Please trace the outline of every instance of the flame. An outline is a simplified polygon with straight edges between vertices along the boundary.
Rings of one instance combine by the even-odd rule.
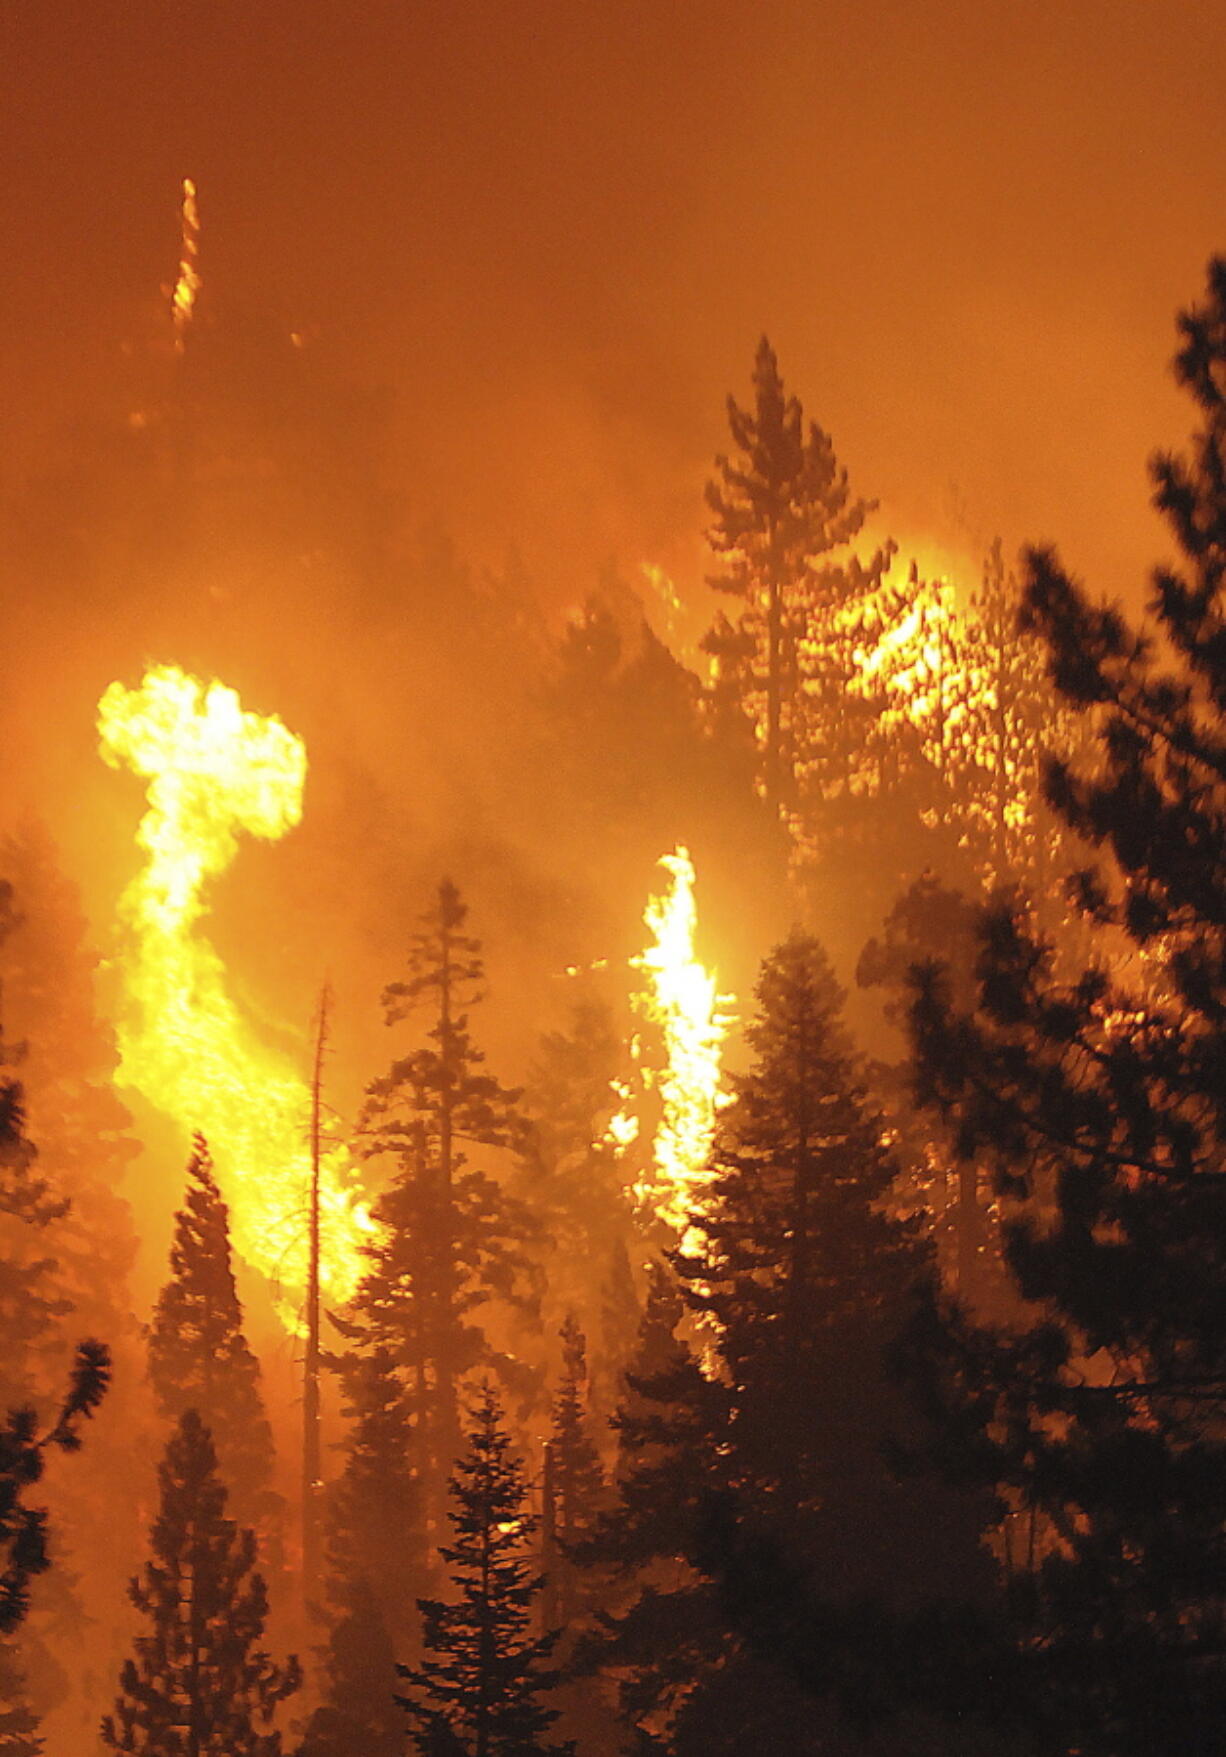
[[[696,918],[695,870],[687,849],[681,845],[658,862],[672,877],[667,891],[649,900],[643,919],[652,934],[652,943],[630,963],[646,975],[646,986],[634,1002],[639,1011],[662,1030],[666,1064],[659,1070],[641,1069],[642,1083],[658,1089],[662,1113],[653,1141],[652,1168],[632,1186],[637,1200],[680,1236],[682,1250],[694,1252],[699,1244],[695,1218],[699,1193],[711,1176],[708,1165],[717,1111],[729,1097],[721,1088],[722,1046],[734,1017],[723,1010],[734,998],[718,992],[716,976],[695,957]],[[616,1082],[614,1089],[621,1106],[608,1126],[605,1137],[622,1153],[639,1135],[639,1121],[634,1112],[632,1083]],[[631,1044],[631,1056],[639,1063],[642,1043],[636,1038]]]
[[[290,1293],[306,1288],[309,1086],[291,1062],[260,1044],[227,994],[225,968],[215,948],[195,930],[206,910],[203,890],[233,862],[240,832],[275,841],[299,822],[306,769],[305,746],[277,720],[243,711],[236,693],[216,681],[206,686],[175,667],[151,669],[135,691],[113,682],[100,700],[98,721],[103,759],[147,779],[148,808],[136,833],[148,861],[123,893],[118,911],[133,933],[124,973],[130,1011],[119,1025],[120,1079],[190,1131],[207,1135],[230,1206],[235,1250],[281,1288],[282,1315],[292,1329],[298,1324]],[[374,1227],[368,1212],[352,1193],[353,1167],[343,1149],[327,1154],[321,1196],[322,1286],[334,1304],[349,1299],[364,1268],[359,1246]]]
[[[182,185],[180,259],[177,279],[171,294],[171,311],[175,334],[176,352],[183,352],[187,331],[191,322],[197,297],[202,283],[197,267],[199,251],[199,217],[196,185],[192,179],[184,177]]]

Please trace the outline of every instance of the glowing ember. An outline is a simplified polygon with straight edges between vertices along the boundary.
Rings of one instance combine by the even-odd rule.
[[[644,1083],[657,1087],[663,1112],[653,1141],[653,1171],[634,1185],[635,1197],[681,1237],[682,1249],[696,1249],[695,1206],[697,1194],[710,1178],[708,1164],[717,1110],[728,1098],[721,1090],[721,1051],[733,1015],[721,1010],[733,997],[719,995],[715,976],[697,960],[694,950],[697,915],[694,893],[695,871],[687,850],[681,846],[659,861],[672,877],[667,892],[650,900],[643,918],[653,937],[650,946],[630,962],[646,974],[648,984],[635,1003],[643,1015],[661,1028],[666,1065],[654,1074],[644,1070]],[[638,1123],[632,1112],[629,1084],[618,1086],[621,1108],[608,1127],[607,1138],[622,1151],[638,1135]],[[638,1058],[640,1045],[634,1043],[631,1052]]]
[[[112,682],[98,705],[102,756],[113,767],[125,766],[148,780],[148,807],[136,835],[148,862],[122,895],[119,911],[134,933],[124,972],[130,1011],[119,1027],[120,1078],[181,1124],[186,1138],[196,1128],[207,1135],[230,1207],[235,1249],[281,1288],[283,1317],[297,1325],[293,1294],[306,1287],[309,1087],[294,1065],[259,1043],[227,994],[225,969],[215,948],[195,930],[205,912],[204,887],[231,865],[241,832],[274,841],[299,822],[306,767],[305,746],[278,721],[243,711],[236,693],[216,682],[206,686],[174,667],[149,671],[136,691]],[[351,1167],[342,1151],[326,1160],[322,1198],[322,1285],[334,1304],[348,1300],[364,1267],[358,1249],[373,1223],[350,1189]]]
[[[184,178],[182,188],[180,260],[177,279],[171,294],[171,309],[174,326],[176,350],[182,353],[201,283],[197,265],[199,250],[199,217],[196,186],[192,179]]]

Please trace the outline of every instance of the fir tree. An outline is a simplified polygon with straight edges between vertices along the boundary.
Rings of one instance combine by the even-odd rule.
[[[298,1757],[402,1757],[404,1746],[403,1719],[394,1697],[396,1658],[384,1614],[365,1576],[333,1587],[333,1596],[341,1605],[324,1652],[324,1701],[312,1712]]]
[[[586,1341],[573,1316],[568,1317],[562,1329],[562,1375],[554,1403],[550,1438],[548,1443],[544,1521],[546,1542],[542,1545],[542,1565],[547,1579],[542,1608],[545,1627],[568,1626],[582,1606],[581,1582],[574,1561],[575,1552],[589,1534],[604,1500],[605,1483],[599,1453],[592,1436],[587,1406]]]
[[[832,441],[813,421],[806,426],[799,399],[785,394],[774,351],[763,336],[755,358],[753,410],[743,409],[729,396],[727,417],[738,456],[716,458],[718,477],[708,485],[706,498],[715,519],[707,537],[722,566],[709,583],[741,599],[745,607],[735,629],[723,619],[710,639],[713,650],[735,662],[730,677],[752,682],[754,694],[747,706],[761,733],[764,795],[773,806],[793,804],[796,766],[851,710],[841,679],[829,677],[821,632],[848,596],[869,590],[888,560],[888,552],[879,553],[867,571],[831,559],[859,533],[874,504],[852,498],[846,471],[837,462]],[[740,635],[752,641],[754,658],[748,662]]]
[[[419,1666],[397,1668],[408,1692],[397,1699],[409,1715],[416,1749],[427,1755],[446,1748],[444,1732],[473,1757],[545,1757],[572,1749],[544,1742],[557,1713],[541,1700],[557,1679],[546,1667],[557,1638],[556,1632],[532,1636],[533,1607],[543,1582],[532,1566],[532,1535],[538,1522],[527,1512],[527,1487],[521,1466],[514,1458],[497,1399],[487,1383],[473,1412],[467,1452],[459,1461],[451,1483],[453,1542],[439,1552],[449,1568],[454,1598],[449,1602],[421,1599],[424,1656]]]
[[[405,1397],[387,1348],[345,1356],[339,1364],[347,1399],[344,1412],[351,1424],[345,1444],[345,1469],[326,1491],[325,1510],[329,1636],[323,1651],[323,1700],[309,1720],[302,1757],[401,1757],[404,1726],[392,1698],[395,1661],[407,1655],[418,1588],[424,1583],[420,1491],[413,1469],[413,1434]]]
[[[224,1476],[240,1518],[264,1529],[281,1504],[270,1488],[274,1465],[273,1443],[262,1400],[259,1365],[246,1340],[231,1258],[229,1213],[215,1179],[207,1142],[197,1133],[187,1168],[188,1184],[184,1207],[177,1212],[170,1258],[171,1277],[158,1296],[149,1335],[149,1375],[160,1414],[172,1422],[193,1408],[211,1433],[215,1433]]]
[[[414,1424],[414,1445],[427,1527],[439,1524],[446,1476],[459,1452],[459,1396],[463,1377],[493,1355],[473,1314],[493,1299],[532,1301],[535,1276],[522,1244],[537,1231],[527,1212],[491,1176],[468,1163],[469,1146],[506,1150],[523,1139],[517,1097],[483,1069],[484,1058],[468,1032],[468,1009],[479,996],[483,973],[480,943],[464,932],[467,910],[454,884],[445,879],[410,948],[408,976],[383,992],[387,1023],[395,1024],[423,1008],[430,1018],[426,1044],[394,1063],[385,1077],[371,1084],[364,1120],[370,1155],[394,1161],[395,1175],[375,1207],[381,1237],[367,1249],[371,1265],[342,1329],[365,1347],[386,1345],[401,1372]]]
[[[914,1007],[921,1092],[956,1124],[956,1149],[994,1164],[1002,1195],[1017,1205],[1007,1251],[1032,1317],[1012,1331],[977,1330],[956,1309],[933,1315],[916,1356],[945,1411],[948,1466],[996,1487],[1003,1513],[1027,1513],[1038,1539],[1013,1556],[1009,1609],[992,1662],[998,1715],[1034,1732],[1043,1750],[1119,1756],[1163,1749],[1202,1754],[1220,1750],[1226,1707],[1226,1243],[1226,1120],[1222,1024],[1226,1014],[1226,619],[1226,260],[1211,264],[1207,301],[1183,316],[1176,372],[1202,416],[1190,457],[1155,460],[1156,499],[1181,550],[1181,567],[1156,570],[1151,608],[1164,649],[1109,607],[1093,607],[1048,550],[1027,557],[1027,615],[1048,643],[1053,677],[1070,703],[1098,716],[1102,771],[1086,776],[1057,761],[1048,767],[1048,797],[1069,827],[1110,856],[1110,870],[1083,874],[1077,896],[1108,957],[1122,937],[1162,978],[1131,988],[1100,959],[1073,981],[1056,976],[1052,951],[1021,912],[1001,905],[984,920],[978,1010],[961,1015],[932,971],[923,976]]]
[[[281,1734],[272,1725],[279,1704],[300,1687],[298,1662],[276,1665],[261,1647],[268,1606],[264,1580],[256,1570],[256,1537],[225,1516],[226,1497],[210,1435],[197,1412],[189,1409],[180,1417],[159,1469],[161,1506],[151,1534],[152,1557],[130,1587],[131,1602],[147,1620],[147,1633],[137,1638],[135,1655],[123,1667],[114,1713],[103,1718],[101,1735],[107,1749],[153,1757],[281,1757]]]
[[[23,1620],[29,1607],[29,1582],[49,1566],[45,1512],[25,1506],[22,1494],[41,1479],[47,1448],[74,1451],[80,1446],[80,1425],[97,1409],[109,1384],[110,1362],[106,1346],[95,1342],[80,1343],[69,1386],[54,1424],[40,1437],[35,1411],[28,1407],[10,1411],[0,1433],[0,1636],[11,1634]]]

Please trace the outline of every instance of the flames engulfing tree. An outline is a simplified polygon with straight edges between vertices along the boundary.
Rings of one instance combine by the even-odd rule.
[[[796,765],[852,708],[843,698],[844,679],[828,675],[821,632],[849,594],[869,590],[888,559],[880,552],[867,570],[830,559],[859,533],[874,504],[851,498],[846,470],[839,466],[830,437],[814,422],[805,423],[800,400],[785,394],[774,351],[763,336],[754,362],[754,409],[743,409],[729,396],[727,417],[738,457],[717,457],[718,478],[707,486],[707,502],[715,518],[707,538],[724,565],[710,583],[745,603],[735,628],[723,617],[706,645],[750,693],[740,705],[762,734],[765,796],[775,807],[792,803]]]
[[[274,1464],[273,1440],[262,1402],[259,1365],[243,1334],[241,1309],[231,1262],[228,1209],[216,1184],[207,1143],[198,1133],[187,1168],[188,1186],[184,1207],[177,1212],[170,1259],[171,1277],[156,1302],[149,1338],[149,1375],[161,1415],[174,1421],[193,1408],[211,1432],[215,1432],[224,1475],[238,1514],[245,1522],[263,1526],[280,1504],[270,1488]]]
[[[159,1469],[161,1508],[151,1533],[152,1559],[132,1582],[129,1597],[148,1622],[147,1633],[137,1638],[135,1656],[124,1663],[114,1714],[102,1719],[102,1741],[109,1749],[152,1757],[281,1757],[281,1734],[271,1726],[279,1704],[300,1686],[297,1660],[278,1667],[260,1646],[267,1614],[265,1580],[255,1571],[256,1537],[225,1517],[226,1491],[218,1477],[216,1456],[208,1430],[193,1409],[180,1418]]]
[[[1226,617],[1226,260],[1212,263],[1207,303],[1183,316],[1176,372],[1203,416],[1191,456],[1155,461],[1156,498],[1182,551],[1182,568],[1155,573],[1152,608],[1176,665],[1158,661],[1151,638],[1131,631],[1114,609],[1092,607],[1049,551],[1028,557],[1028,614],[1049,643],[1054,677],[1071,702],[1100,713],[1102,773],[1088,780],[1055,763],[1048,782],[1052,802],[1073,829],[1110,852],[1115,875],[1085,874],[1080,901],[1092,922],[1121,931],[1163,969],[1164,986],[1132,994],[1100,966],[1067,983],[1053,977],[1051,954],[1020,918],[998,909],[985,923],[978,1012],[959,1017],[929,974],[915,1000],[919,1069],[928,1095],[956,1118],[960,1149],[990,1154],[1009,1193],[1054,1192],[1054,1211],[1042,1225],[1023,1216],[1011,1230],[1008,1254],[1037,1321],[1019,1334],[972,1331],[954,1315],[930,1338],[929,1375],[950,1406],[950,1450],[1000,1488],[1003,1502],[1035,1509],[1046,1552],[1016,1584],[1009,1664],[998,1654],[996,1705],[1036,1728],[1043,1749],[1108,1754],[1219,1750],[1226,1707],[1226,1177],[1226,866]]]
[[[476,1406],[465,1455],[459,1460],[451,1483],[453,1543],[440,1551],[451,1572],[454,1602],[421,1599],[424,1656],[419,1666],[397,1668],[409,1692],[397,1698],[412,1720],[415,1746],[427,1757],[452,1748],[480,1757],[545,1757],[571,1748],[543,1742],[557,1714],[541,1700],[556,1680],[546,1665],[557,1638],[555,1632],[533,1637],[534,1604],[543,1582],[532,1566],[532,1536],[538,1522],[527,1513],[527,1486],[492,1389],[486,1385]]]
[[[523,1126],[515,1106],[518,1096],[482,1070],[483,1056],[469,1035],[467,1009],[478,996],[483,973],[479,942],[464,932],[467,910],[454,884],[445,879],[409,951],[409,975],[383,992],[388,1023],[397,1023],[424,1005],[433,1014],[426,1047],[412,1051],[371,1086],[364,1119],[371,1154],[395,1158],[397,1173],[374,1209],[383,1233],[368,1249],[371,1265],[343,1328],[369,1346],[388,1346],[404,1379],[415,1428],[415,1448],[428,1522],[441,1500],[443,1485],[459,1450],[460,1382],[488,1353],[473,1312],[493,1297],[515,1298],[530,1270],[518,1245],[534,1231],[526,1211],[483,1172],[467,1165],[466,1144],[502,1149],[520,1141]]]

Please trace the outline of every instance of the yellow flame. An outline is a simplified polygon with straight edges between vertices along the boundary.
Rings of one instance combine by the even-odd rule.
[[[196,186],[192,178],[184,178],[182,186],[180,259],[177,279],[171,295],[171,309],[174,326],[176,351],[182,352],[202,282],[197,267],[199,251],[199,217]]]
[[[137,690],[112,682],[99,703],[100,752],[111,767],[126,766],[147,781],[148,807],[136,833],[148,861],[121,896],[120,915],[134,932],[123,972],[130,1007],[118,1030],[121,1059],[118,1077],[190,1131],[206,1134],[230,1208],[234,1249],[280,1287],[282,1313],[290,1327],[296,1326],[294,1295],[307,1280],[308,1084],[289,1060],[260,1044],[227,993],[225,969],[215,948],[195,930],[205,912],[204,888],[233,862],[240,832],[275,841],[299,822],[306,769],[305,746],[277,720],[244,711],[235,692],[214,681],[208,687],[173,666],[149,670]],[[345,1303],[364,1270],[358,1246],[373,1230],[369,1212],[352,1194],[353,1168],[343,1150],[332,1150],[325,1162],[321,1194],[321,1283],[333,1303]]]
[[[644,972],[648,983],[635,1004],[662,1031],[665,1067],[643,1077],[659,1091],[662,1113],[654,1138],[652,1171],[634,1185],[635,1198],[680,1236],[682,1250],[696,1250],[699,1236],[695,1224],[699,1193],[711,1176],[708,1165],[717,1111],[729,1096],[721,1090],[722,1047],[733,1016],[722,1009],[733,999],[718,992],[717,979],[695,956],[697,911],[694,893],[695,871],[687,849],[682,846],[659,860],[672,879],[664,894],[650,899],[643,917],[653,940],[630,964]],[[606,1137],[623,1152],[639,1133],[628,1084],[617,1085],[621,1108],[610,1124]],[[630,1046],[637,1061],[639,1045]]]

